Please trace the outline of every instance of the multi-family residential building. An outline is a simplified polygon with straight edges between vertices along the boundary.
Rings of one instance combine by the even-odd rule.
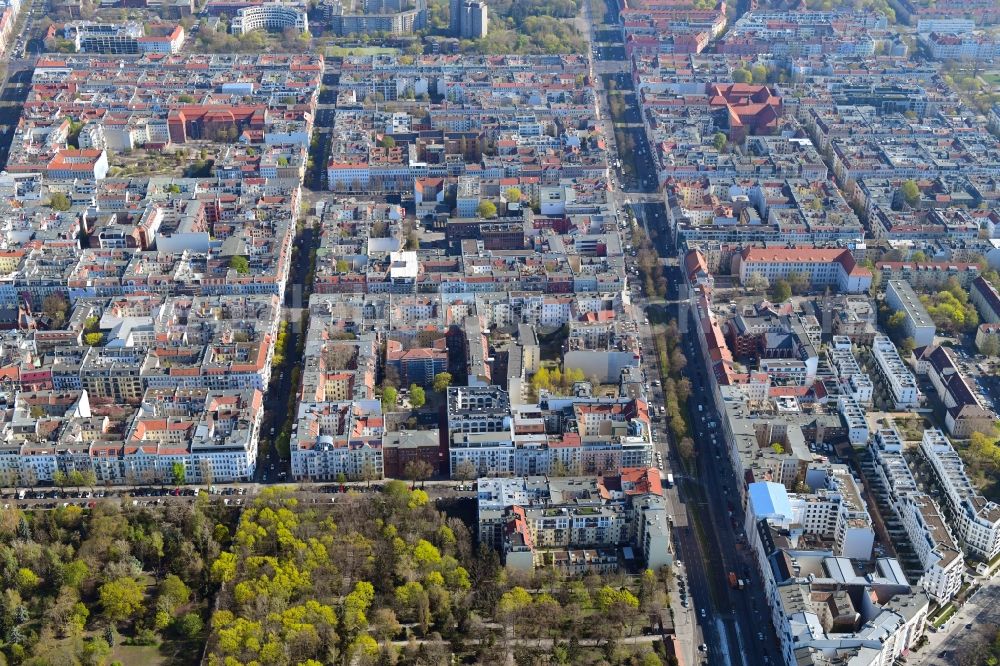
[[[626,561],[626,551],[636,551],[646,567],[655,570],[671,562],[670,524],[658,470],[654,468],[629,468],[616,475],[556,477],[480,478],[477,484],[479,532],[479,542],[499,549],[508,568],[530,572],[536,567],[549,567],[568,575],[613,571]]]
[[[932,58],[940,60],[973,60],[986,61],[991,60],[1000,54],[1000,42],[990,35],[981,32],[967,33],[948,33],[936,32],[918,34],[918,39],[925,47]]]
[[[877,12],[868,13],[845,11],[765,11],[756,9],[747,13],[738,20],[719,46],[720,52],[731,54],[747,54],[766,53],[784,57],[791,56],[807,56],[825,53],[861,57],[873,55],[876,43],[888,38],[888,25],[885,16]]]
[[[916,553],[922,569],[920,583],[928,595],[939,604],[947,603],[961,587],[964,574],[964,556],[937,505],[932,498],[918,490],[917,483],[903,454],[903,443],[900,434],[893,427],[877,431],[871,450],[879,478],[888,495],[889,507],[902,524]]]
[[[969,556],[987,562],[1000,553],[1000,506],[986,499],[974,489],[966,474],[963,462],[946,437],[938,430],[931,429],[924,432],[920,447],[921,452],[930,465],[947,502],[946,510],[964,551]]]
[[[427,22],[427,8],[425,0],[414,0],[410,2],[401,2],[397,0],[368,0],[358,4],[353,12],[349,10],[353,3],[344,3],[339,0],[328,0],[321,5],[331,29],[336,35],[345,36],[355,34],[368,34],[385,33],[393,35],[401,35],[410,34],[425,27]]]
[[[980,320],[987,323],[1000,323],[1000,294],[994,285],[981,276],[972,281],[970,291],[970,299],[976,308],[980,316]]]
[[[957,593],[962,585],[965,565],[961,551],[933,500],[927,494],[911,493],[898,499],[898,512],[923,569],[920,583],[931,599],[943,605]]]
[[[73,42],[76,52],[122,55],[150,53],[168,54],[177,53],[184,43],[185,33],[183,26],[172,24],[152,24],[145,26],[136,22],[128,22],[119,24],[79,21],[66,24],[63,28],[64,38]]]
[[[996,416],[985,407],[952,355],[953,351],[943,346],[932,346],[916,351],[917,371],[928,376],[945,408],[945,427],[951,436],[959,438],[968,438],[972,432],[991,433],[996,423]]]
[[[838,399],[838,411],[847,430],[848,441],[855,447],[864,447],[868,443],[870,432],[865,410],[852,395],[841,395]]]
[[[904,313],[903,327],[907,337],[912,338],[916,346],[927,346],[933,343],[936,330],[936,326],[915,292],[908,282],[904,280],[889,280],[885,285],[885,294],[886,302],[894,311]]]
[[[55,472],[90,472],[99,483],[111,484],[169,483],[176,479],[178,466],[186,483],[204,483],[251,480],[255,469],[263,398],[259,390],[229,391],[175,389],[146,391],[136,411],[123,419],[121,408],[110,410],[90,403],[87,390],[76,390],[21,392],[15,396],[13,412],[3,426],[8,435],[0,455],[0,471],[9,481],[25,485],[52,482]]]
[[[923,263],[882,261],[875,264],[876,270],[881,272],[884,285],[890,281],[901,280],[909,284],[912,288],[921,290],[930,289],[938,289],[945,285],[951,278],[955,278],[963,288],[968,289],[972,283],[981,274],[981,267],[974,263],[929,262]]]
[[[488,32],[488,8],[485,2],[474,0],[466,0],[460,5],[459,36],[464,39],[482,39],[486,37]]]
[[[289,3],[266,2],[261,4],[243,7],[238,9],[230,24],[230,30],[233,34],[242,35],[257,30],[281,30],[289,28],[302,32],[308,32],[308,18],[305,6]]]
[[[880,334],[875,337],[872,347],[872,355],[874,359],[883,383],[888,390],[890,398],[895,409],[907,409],[917,406],[919,399],[919,393],[916,380],[912,373],[900,357],[897,348],[888,337]]]
[[[344,478],[352,480],[370,480],[382,478],[384,470],[382,443],[384,424],[379,401],[317,402],[304,400],[299,403],[295,429],[291,436],[291,474],[295,479],[328,481]]]
[[[861,367],[852,351],[852,342],[847,336],[834,335],[833,340],[833,347],[828,350],[829,359],[843,387],[859,406],[867,406],[871,404],[874,393],[874,385],[868,374],[862,371]]]
[[[909,585],[897,560],[881,557],[864,570],[856,569],[860,562],[835,555],[832,547],[813,538],[798,525],[792,498],[783,485],[769,482],[753,482],[748,489],[746,534],[764,582],[765,593],[780,644],[783,663],[819,663],[832,657],[861,664],[889,664],[916,645],[924,632],[929,603],[925,593]],[[878,599],[877,603],[857,604],[856,599]]]
[[[833,539],[835,553],[839,556],[866,561],[871,557],[874,540],[874,530],[871,519],[857,483],[847,467],[839,465],[812,466],[806,473],[806,485],[812,490],[812,494],[792,496],[793,511],[805,531]]]
[[[464,476],[466,468],[479,476],[509,476],[514,474],[514,457],[513,422],[507,393],[497,387],[449,387],[448,392],[447,417],[447,433],[449,456],[449,467],[451,476]]]
[[[417,347],[404,349],[402,343],[396,340],[389,340],[387,344],[386,365],[394,369],[397,373],[402,387],[415,383],[422,386],[428,386],[432,383],[434,376],[447,370],[448,366],[448,354],[445,337],[440,337],[433,347]]]

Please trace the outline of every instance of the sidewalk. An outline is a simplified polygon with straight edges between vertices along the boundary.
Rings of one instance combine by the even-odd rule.
[[[669,590],[673,614],[674,632],[682,653],[682,663],[689,665],[697,664],[696,645],[700,643],[697,624],[694,615],[694,611],[692,607],[686,608],[682,607],[679,593],[678,576],[678,571],[686,567],[675,567],[675,574],[671,581]]]
[[[907,657],[907,665],[912,666],[949,666],[957,662],[957,653],[970,643],[970,630],[965,629],[966,625],[973,624],[973,630],[995,628],[1000,620],[1000,581],[991,579],[984,582],[981,588],[954,614],[942,628],[935,632],[928,627],[926,634],[928,642],[915,652],[911,652]]]

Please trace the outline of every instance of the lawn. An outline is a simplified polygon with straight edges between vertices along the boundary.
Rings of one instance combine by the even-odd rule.
[[[120,661],[124,664],[146,664],[152,666],[157,666],[164,665],[169,663],[169,658],[163,654],[158,646],[138,646],[118,645],[113,650],[112,656],[111,660],[116,660]],[[188,655],[192,660],[196,658],[195,655]]]
[[[991,70],[982,74],[981,73],[981,78],[990,85],[995,87],[1000,85],[1000,70]]]
[[[187,641],[181,640],[169,640],[157,646],[141,646],[119,645],[114,648],[110,661],[118,660],[125,664],[141,664],[149,666],[170,666],[197,663],[201,658],[204,642],[200,640]]]
[[[945,624],[958,610],[956,606],[950,603],[949,603],[930,621],[935,628],[939,628]]]

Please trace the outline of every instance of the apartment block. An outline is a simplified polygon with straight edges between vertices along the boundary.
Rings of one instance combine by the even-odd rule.
[[[978,264],[961,262],[931,262],[923,263],[901,262],[883,262],[876,263],[875,268],[882,273],[883,284],[896,280],[902,280],[915,289],[926,290],[942,288],[951,278],[955,278],[963,288],[968,289],[973,281],[981,274],[981,268]]]
[[[903,326],[907,337],[912,338],[916,346],[925,346],[933,343],[936,330],[936,326],[925,308],[909,283],[904,280],[891,280],[886,283],[885,291],[886,303],[896,311],[904,314]]]
[[[903,442],[898,432],[893,427],[877,431],[872,448],[873,458],[879,478],[888,493],[888,504],[905,529],[922,567],[920,583],[931,598],[939,604],[947,603],[961,587],[965,566],[963,554],[942,515],[940,509],[931,497],[919,491],[916,481],[903,454]]]
[[[966,554],[971,557],[987,562],[1000,553],[1000,506],[976,492],[967,476],[961,458],[941,431],[932,429],[924,431],[919,450],[931,466],[938,484],[947,499],[946,509],[957,536]]]
[[[449,387],[448,392],[447,417],[450,476],[462,476],[468,470],[479,476],[509,476],[514,474],[514,457],[513,422],[507,393],[498,387],[492,386],[477,387]]]
[[[874,386],[869,375],[863,371],[851,349],[851,340],[844,336],[834,336],[834,347],[828,352],[831,365],[833,366],[843,387],[860,406],[871,405],[874,393]],[[841,346],[837,347],[839,338]]]
[[[769,482],[753,482],[748,487],[747,516],[747,538],[762,576],[773,623],[780,643],[783,662],[787,664],[814,663],[831,655],[861,664],[889,664],[915,646],[924,633],[929,604],[927,594],[909,584],[897,560],[882,557],[870,563],[856,563],[848,558],[835,556],[832,544],[803,529],[793,499],[782,485]]]
[[[870,559],[874,542],[874,531],[871,519],[857,483],[845,465],[812,465],[806,472],[805,483],[812,490],[812,494],[794,494],[789,496],[795,520],[806,533],[815,534],[833,541],[834,551],[837,556],[865,560]]]
[[[953,352],[949,348],[942,346],[932,346],[917,351],[917,372],[928,376],[945,408],[945,426],[950,436],[958,438],[968,438],[972,432],[989,433],[993,430],[997,417],[985,407],[953,356]]]
[[[383,437],[382,444],[384,473],[387,478],[405,478],[407,465],[420,461],[427,463],[435,473],[439,470],[441,463],[441,453],[440,432],[437,428],[428,430],[402,430],[386,432]]]
[[[848,432],[848,440],[854,447],[863,447],[867,445],[870,434],[870,430],[867,420],[865,411],[854,397],[850,395],[841,395],[838,400],[838,410]]]
[[[979,277],[972,282],[970,290],[970,300],[976,308],[979,313],[981,321],[988,323],[1000,323],[1000,292],[988,281],[984,277]]]
[[[654,468],[629,468],[618,474],[593,477],[560,477],[480,478],[477,482],[480,543],[488,544],[500,550],[506,566],[512,570],[530,571],[537,567],[549,567],[568,575],[613,571],[626,562],[630,552],[638,553],[646,567],[656,570],[672,561],[669,520],[660,482],[659,471]]]
[[[87,390],[19,391],[4,419],[5,445],[0,448],[0,472],[10,484],[33,485],[52,482],[55,472],[92,472],[99,483],[113,484],[170,483],[175,478],[174,465],[181,465],[188,483],[205,483],[250,480],[255,469],[263,398],[260,391],[147,390],[136,410],[112,410],[90,403]]]
[[[939,604],[947,603],[959,590],[964,580],[964,557],[936,505],[928,495],[919,493],[905,494],[897,500],[903,524],[923,569],[920,584],[931,598]]]
[[[913,375],[899,356],[897,348],[887,336],[879,334],[875,338],[872,347],[872,353],[881,377],[891,396],[895,409],[905,410],[918,405],[919,395],[916,381]]]
[[[384,426],[380,402],[374,400],[347,402],[315,402],[304,400],[299,403],[298,412],[290,442],[292,478],[319,481],[332,481],[342,476],[351,480],[371,480],[383,478],[384,466],[382,441]]]
[[[258,30],[282,30],[290,28],[300,32],[308,32],[308,18],[305,6],[290,3],[266,2],[261,4],[243,7],[238,9],[230,24],[230,30],[233,34],[242,35]]]

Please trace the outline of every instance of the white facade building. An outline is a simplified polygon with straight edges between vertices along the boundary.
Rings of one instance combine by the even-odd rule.
[[[232,19],[230,30],[233,34],[242,35],[257,30],[282,30],[289,27],[303,33],[309,31],[308,20],[305,7],[298,5],[272,2],[262,4],[239,9],[236,16]]]
[[[1000,552],[1000,506],[976,492],[966,474],[963,462],[941,430],[931,429],[925,431],[919,449],[929,463],[946,498],[953,518],[955,531],[967,555],[988,562]]]
[[[963,583],[964,557],[933,500],[927,494],[911,493],[898,498],[897,503],[901,519],[923,569],[920,583],[931,598],[940,604],[946,603],[957,593]]]
[[[889,280],[886,285],[886,303],[895,310],[904,314],[903,326],[907,336],[913,339],[916,346],[926,346],[933,343],[936,331],[936,327],[933,321],[911,286],[904,280]]]
[[[897,348],[886,335],[875,335],[872,351],[881,375],[891,395],[896,410],[906,410],[918,406],[919,394],[915,377],[899,356]]]

